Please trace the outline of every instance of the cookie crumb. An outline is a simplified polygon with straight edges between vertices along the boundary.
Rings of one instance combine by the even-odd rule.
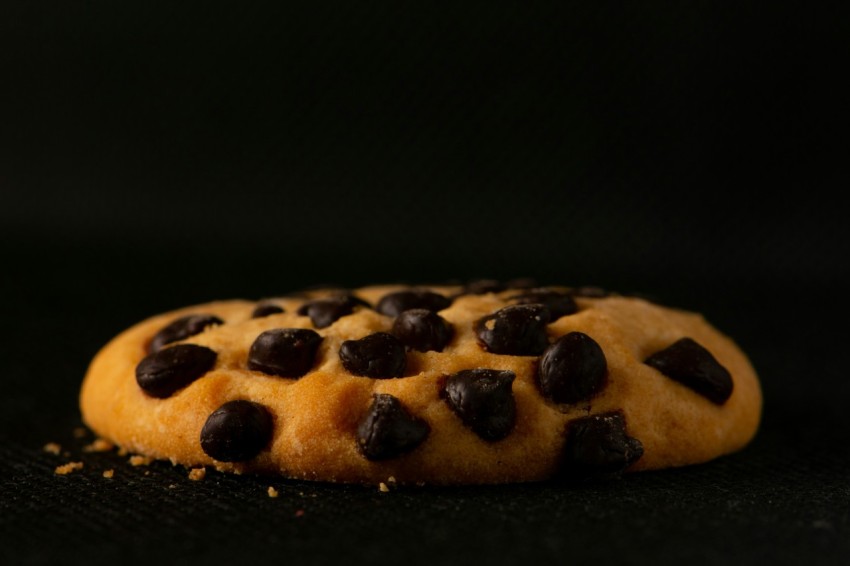
[[[129,463],[133,466],[146,466],[150,464],[153,460],[153,458],[145,456],[139,455],[134,455],[129,458]]]
[[[384,482],[380,482],[379,485],[379,490],[382,492],[389,492],[390,490],[386,483]]]
[[[188,476],[189,479],[195,481],[199,481],[204,479],[206,474],[206,468],[202,467],[198,468],[194,468],[189,471]]]
[[[83,448],[83,452],[104,452],[112,450],[114,448],[114,444],[107,440],[99,438],[90,443]]]
[[[269,497],[272,498],[277,498],[279,495],[279,491],[272,486],[269,486],[267,492]]]
[[[62,465],[56,467],[54,471],[56,475],[66,475],[83,468],[83,462],[69,462],[69,463]]]
[[[112,469],[108,469],[104,471],[103,472],[103,477],[109,479],[113,478],[114,474],[114,470]]]
[[[61,451],[61,446],[57,443],[53,442],[49,442],[43,446],[43,451],[56,455],[59,455]]]

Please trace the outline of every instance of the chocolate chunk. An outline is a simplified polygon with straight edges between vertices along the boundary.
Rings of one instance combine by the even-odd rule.
[[[478,295],[490,293],[497,293],[506,289],[506,285],[498,280],[490,279],[478,279],[466,283],[463,290],[464,294],[473,294]]]
[[[178,344],[155,352],[145,357],[136,367],[136,379],[138,384],[144,392],[153,397],[162,398],[169,397],[182,388],[188,385],[209,371],[215,364],[217,357],[216,352],[206,347],[194,344]]]
[[[399,339],[389,333],[378,332],[357,340],[348,340],[343,342],[339,350],[339,356],[343,365],[350,373],[360,376],[376,378],[393,378],[402,376],[406,366],[406,349]]]
[[[369,303],[359,298],[352,295],[340,295],[314,300],[306,303],[298,309],[297,314],[304,316],[309,316],[313,324],[317,328],[326,328],[342,317],[352,314],[356,306],[363,306],[370,307]]]
[[[374,394],[372,404],[368,412],[360,422],[357,429],[357,436],[358,446],[363,455],[370,460],[382,460],[395,457],[412,450],[418,446],[426,439],[430,432],[430,427],[425,421],[410,414],[396,397],[388,394]]]
[[[537,375],[537,382],[543,396],[556,403],[574,403],[590,398],[604,387],[608,375],[607,361],[602,349],[592,338],[582,332],[570,332],[557,340],[547,348],[540,359]]]
[[[488,293],[497,293],[511,289],[531,289],[537,287],[537,281],[531,278],[517,278],[504,282],[494,279],[480,279],[467,282],[464,286],[460,294],[465,295],[471,294],[476,295],[480,295]]]
[[[265,331],[256,338],[249,351],[247,364],[249,369],[272,375],[290,378],[298,378],[307,373],[313,366],[317,350],[323,338],[313,330],[307,329],[284,328]]]
[[[152,339],[149,346],[149,352],[156,352],[166,345],[201,333],[206,327],[210,326],[223,324],[223,320],[213,315],[198,314],[181,317],[175,320],[160,330]]]
[[[224,404],[209,416],[201,431],[200,441],[203,451],[216,460],[224,462],[240,462],[250,460],[259,454],[269,443],[273,434],[273,419],[268,409],[263,405],[245,400],[234,400]]]
[[[496,441],[506,437],[513,429],[516,418],[516,406],[511,387],[516,375],[512,372],[489,369],[473,369],[461,371],[448,377],[441,389],[441,396],[452,410],[460,417],[464,424],[470,428],[481,438],[488,441]]]
[[[548,345],[548,338],[546,332],[546,326],[550,319],[550,314],[547,308],[538,304],[533,305],[512,305],[501,309],[476,321],[473,327],[481,347],[490,352],[498,354],[515,355],[540,355]]]
[[[692,339],[687,337],[678,340],[668,347],[650,356],[643,362],[656,369],[666,376],[683,384],[717,404],[723,404],[731,396],[733,389],[733,382],[730,374],[727,369],[720,364],[709,351]]]
[[[377,311],[388,316],[395,317],[405,310],[416,309],[424,309],[436,312],[447,308],[451,305],[452,300],[445,296],[431,291],[418,289],[413,289],[389,293],[381,298],[376,307]]]
[[[453,336],[453,329],[450,323],[435,312],[424,309],[410,309],[399,314],[392,327],[392,333],[408,348],[422,352],[431,351],[441,352]]]
[[[616,474],[621,472],[640,458],[643,454],[643,447],[639,440],[627,436],[625,428],[625,419],[621,410],[575,419],[568,424],[566,440],[563,455],[563,466],[561,472],[566,477],[585,477],[603,474]]]
[[[273,303],[267,302],[258,303],[252,313],[252,318],[261,318],[275,314],[279,314],[285,312],[283,308]]]
[[[506,289],[531,289],[539,287],[537,280],[532,278],[524,277],[522,278],[517,278],[507,281],[505,285]]]
[[[595,286],[583,286],[571,289],[571,294],[576,297],[587,298],[603,298],[611,296],[611,292],[603,288]]]
[[[552,322],[564,316],[573,314],[579,310],[573,298],[570,294],[557,291],[544,289],[537,289],[529,291],[509,298],[517,304],[542,304],[549,310]]]

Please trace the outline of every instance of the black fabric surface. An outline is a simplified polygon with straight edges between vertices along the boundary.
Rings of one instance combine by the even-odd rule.
[[[840,61],[847,54],[847,18],[829,4],[763,7],[705,2],[676,7],[583,5],[551,7],[462,3],[454,7],[326,5],[154,7],[152,3],[7,2],[0,5],[0,293],[0,376],[0,564],[214,563],[515,564],[537,563],[840,564],[850,562],[850,441],[846,347],[848,222],[838,192],[847,184]],[[745,450],[701,466],[632,475],[604,483],[435,488],[346,486],[210,473],[200,482],[167,462],[135,467],[113,452],[87,454],[76,401],[89,359],[114,335],[146,317],[178,307],[224,298],[258,299],[325,283],[354,287],[375,282],[527,277],[546,283],[588,285],[648,295],[665,304],[701,312],[747,351],[762,380],[766,406],[759,435]],[[53,469],[69,461],[84,461],[84,469],[59,477]],[[63,446],[58,456],[41,449],[49,441]]]

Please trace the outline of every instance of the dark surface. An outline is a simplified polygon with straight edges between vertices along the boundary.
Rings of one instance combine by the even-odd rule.
[[[365,563],[516,564],[535,563],[840,564],[850,562],[850,438],[846,418],[850,391],[845,354],[850,229],[835,189],[847,186],[844,95],[835,82],[846,70],[848,19],[830,5],[757,7],[704,2],[678,7],[565,7],[528,10],[467,2],[444,11],[423,7],[165,6],[63,1],[0,4],[0,293],[2,394],[0,398],[0,563],[162,564],[205,558],[214,563]],[[766,407],[760,435],[744,451],[702,466],[631,476],[605,484],[401,489],[323,485],[211,473],[197,483],[169,464],[134,467],[115,454],[84,454],[76,396],[89,359],[114,335],[147,316],[216,298],[265,298],[325,282],[350,287],[378,281],[424,282],[521,277],[651,295],[661,302],[701,312],[747,351],[762,379]],[[79,458],[86,468],[66,476],[53,475],[55,466]],[[50,441],[61,443],[69,455],[41,451]]]

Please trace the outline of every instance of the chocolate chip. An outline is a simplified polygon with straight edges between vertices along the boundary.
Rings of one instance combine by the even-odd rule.
[[[627,436],[625,428],[625,419],[621,410],[574,419],[568,424],[566,440],[563,455],[563,466],[561,473],[568,477],[585,477],[603,474],[618,474],[639,459],[643,454],[643,447],[639,440]]]
[[[510,289],[531,289],[537,287],[537,281],[531,278],[517,278],[504,282],[494,279],[480,279],[467,282],[464,286],[460,294],[465,295],[471,294],[476,295],[480,295],[488,293],[498,293]]]
[[[524,277],[522,278],[517,278],[507,281],[505,285],[507,289],[531,289],[535,288],[539,286],[537,280],[532,278]]]
[[[413,309],[401,312],[393,323],[392,333],[408,348],[422,352],[431,351],[441,352],[453,336],[453,329],[450,323],[436,313],[425,309]]]
[[[357,340],[348,340],[343,342],[339,350],[339,356],[343,365],[350,373],[360,376],[376,378],[390,378],[403,376],[406,365],[406,349],[399,339],[389,333],[378,332]]]
[[[464,294],[473,294],[478,295],[490,293],[497,293],[506,289],[505,284],[497,280],[491,279],[478,279],[466,283],[463,290]]]
[[[285,313],[285,310],[281,307],[273,303],[267,302],[258,303],[252,313],[252,318],[261,318],[275,314]]]
[[[583,286],[571,289],[571,294],[576,297],[587,298],[604,298],[610,296],[612,293],[603,288],[595,286]]]
[[[313,324],[317,328],[326,328],[342,317],[352,314],[356,306],[361,306],[372,307],[365,301],[352,295],[340,295],[314,300],[306,303],[298,309],[297,314],[304,316],[309,316]]]
[[[426,438],[430,432],[430,427],[425,421],[410,414],[396,397],[388,394],[374,394],[372,403],[366,415],[360,422],[357,429],[357,436],[358,446],[363,455],[370,460],[382,460],[395,457],[412,450],[421,444]]]
[[[604,387],[608,372],[606,358],[602,349],[592,338],[582,332],[570,332],[557,340],[546,349],[540,359],[537,375],[537,382],[543,396],[556,403],[574,403],[590,398]]]
[[[552,322],[564,316],[573,314],[579,310],[573,298],[570,294],[557,291],[544,289],[535,289],[509,298],[517,304],[542,304],[549,310]]]
[[[209,371],[215,364],[217,357],[216,352],[206,347],[194,344],[179,344],[158,351],[148,355],[136,366],[136,379],[138,384],[144,392],[151,396],[159,398],[165,398],[170,396],[180,389],[188,385]]]
[[[441,396],[452,410],[460,417],[464,424],[470,428],[481,438],[488,441],[495,441],[506,437],[513,429],[516,418],[516,406],[511,387],[516,375],[512,372],[481,368],[461,371],[448,377],[441,389]]]
[[[393,292],[382,297],[376,306],[376,310],[381,313],[388,316],[395,317],[405,310],[416,309],[424,309],[436,312],[449,307],[453,303],[451,299],[441,294],[426,290],[416,289]]]
[[[159,350],[167,344],[188,338],[202,332],[206,327],[210,326],[223,324],[223,320],[213,315],[198,314],[181,317],[175,320],[160,330],[153,338],[149,346],[149,352],[155,352]]]
[[[547,308],[538,304],[533,305],[512,305],[501,309],[476,321],[473,327],[480,345],[487,351],[498,354],[513,355],[540,355],[548,345],[548,338],[546,332],[546,326],[550,319],[550,314]]]
[[[268,409],[263,405],[245,400],[234,400],[224,404],[209,416],[201,431],[200,441],[203,451],[216,460],[224,462],[240,462],[250,460],[260,453],[270,442],[273,432],[273,419]]]
[[[709,351],[692,339],[687,337],[678,340],[668,347],[650,356],[643,362],[656,369],[666,376],[683,384],[717,404],[723,404],[731,396],[733,389],[733,382],[730,374],[727,369],[720,364]]]
[[[284,328],[265,331],[256,338],[249,350],[247,365],[249,369],[272,375],[290,378],[298,378],[307,373],[313,366],[317,350],[323,338],[313,330],[307,329]]]

